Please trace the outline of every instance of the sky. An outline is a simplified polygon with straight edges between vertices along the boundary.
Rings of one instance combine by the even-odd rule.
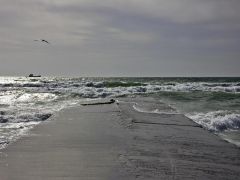
[[[0,0],[0,76],[24,76],[32,73],[47,76],[240,76],[240,0],[234,0]],[[50,44],[38,41],[34,39],[46,39]]]

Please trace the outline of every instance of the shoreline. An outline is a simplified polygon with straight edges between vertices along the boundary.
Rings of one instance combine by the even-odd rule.
[[[87,106],[75,107],[62,110],[54,117],[38,125],[31,130],[29,135],[23,137],[16,142],[10,144],[7,148],[0,150],[0,176],[1,180],[24,179],[24,180],[33,179],[160,179],[231,179],[238,178],[240,174],[240,150],[234,145],[229,143],[217,136],[200,127],[193,121],[181,114],[152,114],[135,111],[128,102],[132,102],[132,98],[120,98],[125,101],[112,104],[104,104],[93,106]],[[137,97],[134,101],[147,104],[154,100],[150,98],[143,98]]]

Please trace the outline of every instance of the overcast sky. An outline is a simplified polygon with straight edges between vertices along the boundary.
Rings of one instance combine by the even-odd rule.
[[[45,75],[74,76],[240,76],[240,0],[0,0],[0,75],[25,75],[32,73]],[[35,39],[47,39],[51,44],[32,41]]]

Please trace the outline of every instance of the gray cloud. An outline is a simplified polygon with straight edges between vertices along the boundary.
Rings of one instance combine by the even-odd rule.
[[[237,9],[240,5],[240,1],[236,0],[173,0],[169,1],[165,0],[78,0],[2,0],[0,8],[0,54],[0,69],[1,75],[24,75],[30,72],[37,72],[48,75],[54,75],[115,76],[187,76],[210,76],[214,75],[239,76],[240,58],[240,14]],[[49,46],[32,41],[40,38],[45,38],[53,43]]]

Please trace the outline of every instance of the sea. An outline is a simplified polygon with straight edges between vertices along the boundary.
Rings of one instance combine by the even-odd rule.
[[[150,97],[171,107],[172,112],[162,112],[161,109],[140,109],[140,111],[151,113],[181,113],[188,117],[200,125],[208,131],[215,134],[233,144],[240,147],[240,77],[157,77],[135,78],[131,77],[117,78],[92,78],[82,77],[78,78],[56,77],[0,77],[0,149],[15,141],[19,138],[28,133],[31,128],[55,115],[60,110],[74,106],[78,106],[82,102],[91,101],[96,99],[109,98],[115,98],[141,96]],[[138,109],[134,106],[137,111]]]

